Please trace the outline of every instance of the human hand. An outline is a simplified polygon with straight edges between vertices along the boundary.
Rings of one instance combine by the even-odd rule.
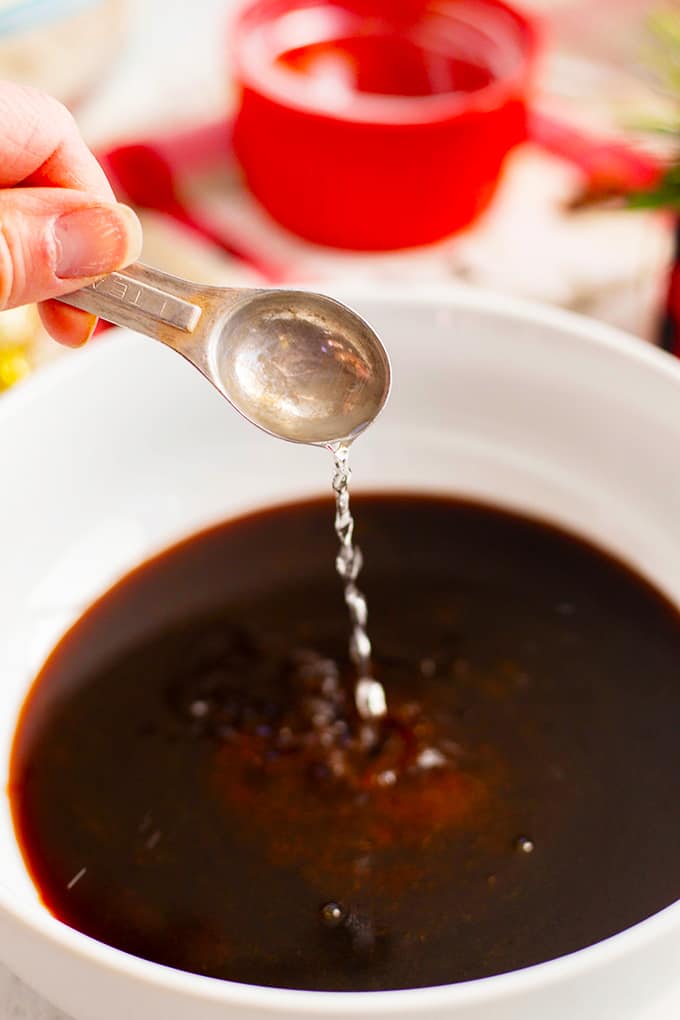
[[[0,83],[0,310],[40,301],[40,313],[45,328],[58,341],[69,346],[79,346],[88,340],[96,324],[96,317],[49,299],[73,291],[100,276],[129,264],[138,257],[141,247],[141,228],[134,211],[118,203],[101,168],[81,138],[72,116],[60,103],[45,94],[7,82]]]

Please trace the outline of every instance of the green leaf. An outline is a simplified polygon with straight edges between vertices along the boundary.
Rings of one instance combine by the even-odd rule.
[[[628,207],[638,209],[665,208],[680,212],[680,160],[668,168],[658,185],[652,190],[645,192],[639,192],[628,196],[627,203]]]

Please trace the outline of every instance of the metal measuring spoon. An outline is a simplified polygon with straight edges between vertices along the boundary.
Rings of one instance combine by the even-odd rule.
[[[389,396],[391,373],[388,356],[378,336],[362,318],[341,303],[319,294],[295,291],[221,288],[194,284],[137,263],[120,272],[113,273],[84,288],[63,297],[59,300],[163,342],[191,362],[246,419],[272,435],[292,442],[327,446],[355,439],[377,416]]]

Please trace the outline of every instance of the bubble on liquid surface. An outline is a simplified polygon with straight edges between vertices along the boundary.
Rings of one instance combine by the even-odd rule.
[[[535,848],[534,842],[529,837],[521,836],[516,842],[516,849],[521,853],[528,855],[534,852]]]
[[[325,904],[321,909],[321,919],[326,926],[332,928],[338,927],[343,924],[346,917],[346,912],[340,903],[332,901]]]
[[[375,333],[360,317],[340,303],[319,295],[280,291],[255,296],[238,309],[229,319],[213,350],[213,370],[233,405],[255,424],[281,438],[301,443],[324,444],[358,435],[374,418],[386,401],[390,386],[389,360]]]

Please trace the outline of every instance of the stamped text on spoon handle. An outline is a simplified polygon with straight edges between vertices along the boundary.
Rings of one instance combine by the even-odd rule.
[[[115,311],[123,306],[130,311],[137,311],[143,315],[186,333],[193,333],[201,316],[201,311],[199,307],[165,292],[149,284],[133,280],[129,276],[114,272],[64,299],[69,303],[97,313],[108,318],[107,312],[111,312],[111,321],[117,322]],[[97,295],[97,309],[93,308],[87,297],[88,293]]]

